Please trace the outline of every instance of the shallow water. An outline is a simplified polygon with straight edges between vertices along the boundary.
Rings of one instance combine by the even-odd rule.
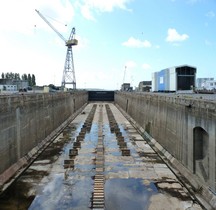
[[[143,179],[137,179],[133,178],[125,179],[118,179],[114,178],[116,179],[111,179],[106,181],[105,186],[105,205],[106,209],[130,210],[134,209],[135,210],[147,210],[148,208],[150,197],[158,192],[156,186],[152,183],[148,183],[146,186],[143,182]]]

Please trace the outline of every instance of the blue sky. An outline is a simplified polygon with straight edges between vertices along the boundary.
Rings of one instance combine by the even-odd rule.
[[[8,0],[0,2],[0,72],[14,72],[35,74],[37,85],[46,85],[51,84],[60,85],[62,78],[66,53],[66,48],[64,43],[48,25],[40,18],[35,9],[39,10],[56,29],[67,39],[73,26],[76,28],[76,37],[79,42],[78,46],[73,47],[73,53],[77,88],[119,89],[123,81],[131,83],[132,87],[137,87],[140,81],[151,80],[151,73],[169,67],[187,64],[197,67],[197,77],[216,77],[216,0],[92,0]]]

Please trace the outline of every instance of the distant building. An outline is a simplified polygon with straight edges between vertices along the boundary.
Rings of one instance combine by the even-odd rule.
[[[145,92],[150,92],[152,87],[152,81],[141,81],[139,84],[138,91]]]
[[[22,80],[6,79],[0,79],[0,90],[3,91],[16,91],[20,89],[23,89],[28,87],[28,81]]]
[[[17,91],[17,86],[15,85],[4,85],[0,84],[0,91]]]
[[[133,89],[130,85],[130,83],[123,83],[121,87],[121,91],[132,91]]]
[[[13,80],[13,84],[17,85],[17,89],[19,90],[20,89],[25,89],[23,88],[27,89],[29,85],[28,81],[26,80]]]
[[[204,82],[202,88],[202,89],[209,90],[216,90],[216,80],[208,80]]]
[[[207,85],[208,87],[208,84],[214,81],[214,78],[197,78],[197,84],[196,85],[197,89],[205,89],[206,87]]]
[[[12,80],[10,79],[0,79],[0,90],[3,91],[17,91],[17,85],[13,84]]]
[[[182,65],[180,66],[176,66],[168,68],[152,74],[152,91],[168,92],[185,91],[191,90],[195,86],[196,78],[196,67],[191,66],[187,65]]]

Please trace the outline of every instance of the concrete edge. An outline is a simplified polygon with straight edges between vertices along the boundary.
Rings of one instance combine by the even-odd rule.
[[[23,157],[19,159],[16,163],[11,166],[1,174],[0,175],[0,194],[4,192],[21,174],[25,171],[40,154],[45,150],[47,146],[53,142],[55,138],[59,135],[66,126],[71,123],[72,120],[80,114],[87,104],[86,102],[83,106],[74,113],[66,120],[56,129],[52,132],[43,140],[29,152]]]
[[[122,113],[132,124],[138,131],[141,135],[147,142],[163,160],[174,173],[181,182],[187,189],[192,196],[194,196],[197,201],[204,207],[208,210],[212,210],[216,209],[216,195],[212,193],[208,187],[203,184],[200,184],[204,182],[200,179],[200,178],[193,174],[182,164],[166,150],[152,137],[132,118],[117,104],[115,104],[116,106]],[[184,182],[185,180],[182,180],[182,176],[183,176],[190,185],[190,186]]]

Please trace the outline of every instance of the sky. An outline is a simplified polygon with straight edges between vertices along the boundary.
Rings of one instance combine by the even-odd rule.
[[[68,40],[72,27],[77,28],[75,37],[78,41],[78,45],[73,47],[74,68],[77,88],[95,88],[111,90],[120,89],[121,83],[130,83],[133,88],[137,87],[140,81],[151,80],[152,73],[169,67],[187,64],[197,68],[197,78],[204,77],[216,77],[216,0],[18,0],[9,0],[0,2],[0,73],[10,72],[23,74],[28,73],[35,75],[37,85],[46,85],[53,84],[57,86],[61,85],[67,48],[64,42],[34,10],[39,10],[42,14],[64,38]]]

